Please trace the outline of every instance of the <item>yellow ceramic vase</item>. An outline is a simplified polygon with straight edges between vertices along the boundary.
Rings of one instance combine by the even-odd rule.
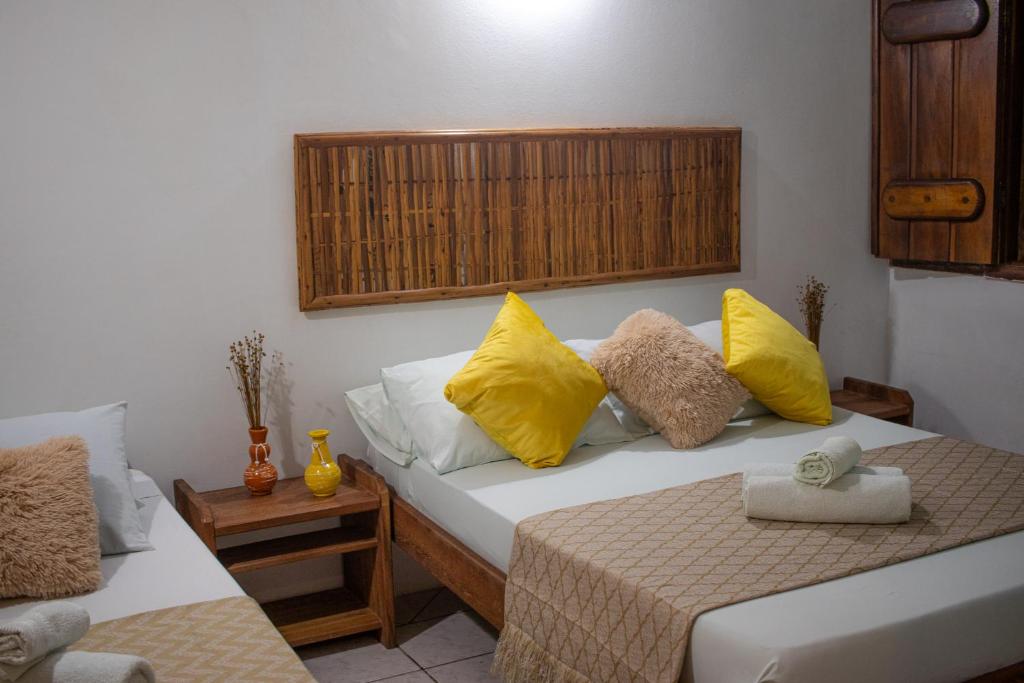
[[[320,497],[326,497],[333,496],[341,481],[341,470],[332,458],[326,440],[330,432],[324,428],[307,432],[313,441],[310,464],[305,470],[304,479],[307,486],[314,495]]]

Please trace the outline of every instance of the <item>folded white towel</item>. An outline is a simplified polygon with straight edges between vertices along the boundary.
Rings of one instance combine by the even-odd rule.
[[[827,486],[858,464],[862,454],[862,449],[854,439],[844,436],[828,437],[819,447],[808,452],[797,462],[792,475],[794,479],[802,483],[819,486]]]
[[[43,603],[29,610],[17,618],[0,624],[0,679],[15,680],[28,668],[52,652],[75,642],[85,635],[90,625],[89,613],[83,608],[70,602],[54,601]]]
[[[112,653],[58,650],[30,668],[18,679],[19,683],[155,683],[156,677],[153,668],[147,660],[138,656]]]
[[[755,475],[747,477],[743,499],[744,511],[747,517],[794,522],[891,524],[909,521],[911,511],[911,481],[906,475],[850,474],[838,478],[828,487],[807,486],[796,481],[790,476]]]
[[[744,496],[748,479],[752,476],[771,476],[788,477],[792,476],[794,465],[789,463],[754,463],[748,465],[743,471],[743,488]],[[889,476],[898,476],[903,475],[903,470],[897,467],[869,466],[862,466],[858,465],[849,470],[848,474],[859,474]]]

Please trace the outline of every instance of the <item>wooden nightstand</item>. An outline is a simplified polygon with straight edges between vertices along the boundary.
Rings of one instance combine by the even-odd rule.
[[[832,404],[845,409],[907,426],[913,426],[914,401],[910,393],[905,390],[882,384],[845,376],[843,389],[830,392]]]
[[[345,477],[333,497],[317,498],[307,489],[302,478],[280,479],[270,496],[252,497],[244,486],[197,493],[183,480],[174,480],[175,503],[178,511],[230,573],[234,574],[334,554],[342,555],[344,587],[262,604],[264,610],[291,646],[296,646],[373,630],[387,648],[395,645],[394,606],[392,581],[390,503],[387,484],[364,463],[342,456],[337,459]],[[332,517],[340,519],[338,527],[218,549],[218,537]]]

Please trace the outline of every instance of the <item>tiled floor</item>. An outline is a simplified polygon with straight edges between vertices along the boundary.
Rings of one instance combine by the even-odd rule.
[[[455,683],[496,682],[501,680],[488,675],[498,633],[446,588],[397,597],[396,602],[396,618],[398,647],[388,650],[371,637],[356,636],[298,648],[297,652],[319,683],[367,683],[381,681],[392,683]]]

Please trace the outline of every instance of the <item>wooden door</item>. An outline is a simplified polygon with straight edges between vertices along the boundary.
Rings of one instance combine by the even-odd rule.
[[[1008,54],[1012,45],[1011,0],[874,0],[873,33],[873,253],[896,261],[988,265],[1000,260],[999,227],[1005,202],[1005,188],[998,183],[1004,163],[1005,115]]]

